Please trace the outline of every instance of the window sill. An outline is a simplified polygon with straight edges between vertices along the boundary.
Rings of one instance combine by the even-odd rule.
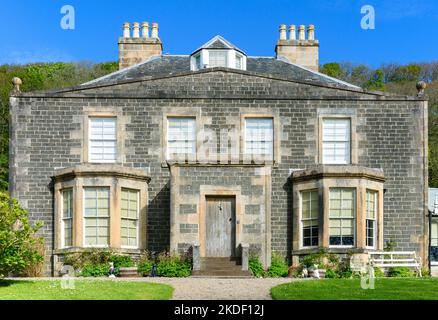
[[[303,248],[298,250],[294,250],[292,251],[292,255],[306,255],[319,252],[322,250],[324,250],[330,253],[344,254],[353,253],[365,253],[376,250],[374,249],[363,248],[351,247],[331,247],[325,248],[321,247],[318,247],[314,248]]]

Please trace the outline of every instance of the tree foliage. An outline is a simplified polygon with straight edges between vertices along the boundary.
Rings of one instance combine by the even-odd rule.
[[[0,66],[0,190],[6,190],[8,187],[8,170],[9,126],[9,95],[13,88],[11,81],[13,77],[18,77],[22,79],[23,83],[20,89],[24,92],[46,90],[74,86],[86,82],[115,71],[118,69],[118,64],[114,62],[95,64],[86,62],[76,63],[40,63],[25,65],[4,65]]]
[[[36,232],[43,226],[41,222],[37,222],[35,225],[31,225],[28,219],[28,214],[26,210],[22,209],[15,199],[10,199],[7,192],[1,191],[0,194],[0,278],[6,276],[10,273],[19,274],[31,265],[36,264],[42,261],[44,257],[39,252],[38,248],[42,240],[36,237]]]

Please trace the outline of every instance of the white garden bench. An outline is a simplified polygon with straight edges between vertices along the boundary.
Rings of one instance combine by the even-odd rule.
[[[414,268],[417,272],[417,276],[422,277],[421,270],[421,258],[419,257],[417,258],[415,251],[380,251],[376,252],[368,252],[370,265],[374,267],[378,267],[383,269],[393,267],[405,267]]]

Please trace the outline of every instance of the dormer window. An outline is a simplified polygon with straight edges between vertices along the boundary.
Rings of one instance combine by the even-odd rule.
[[[195,61],[196,69],[198,70],[202,69],[201,62],[201,54],[197,54],[199,55],[195,56]]]
[[[242,59],[243,59],[241,55],[236,54],[236,69],[242,69]]]
[[[242,70],[246,70],[246,57],[245,53],[220,36],[216,36],[193,53],[190,62],[192,71],[196,71],[205,68],[222,67]]]
[[[227,59],[227,55],[228,55],[227,51],[222,51],[210,50],[209,53],[209,62],[208,66],[211,67],[228,67]]]

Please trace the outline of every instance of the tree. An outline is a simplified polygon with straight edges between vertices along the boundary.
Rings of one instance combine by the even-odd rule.
[[[385,91],[385,84],[384,79],[385,77],[383,72],[381,69],[377,69],[372,78],[367,84],[366,82],[365,88],[369,90]]]
[[[31,225],[28,219],[28,212],[20,207],[19,203],[14,199],[10,199],[6,192],[0,192],[0,278],[6,276],[10,273],[19,274],[27,268],[33,265],[41,262],[45,258],[38,252],[38,247],[43,240],[36,236],[36,232],[43,226],[42,222],[38,222],[34,225]]]
[[[324,64],[321,69],[320,72],[332,77],[339,79],[343,79],[344,77],[344,73],[339,63],[326,63],[328,64]]]

